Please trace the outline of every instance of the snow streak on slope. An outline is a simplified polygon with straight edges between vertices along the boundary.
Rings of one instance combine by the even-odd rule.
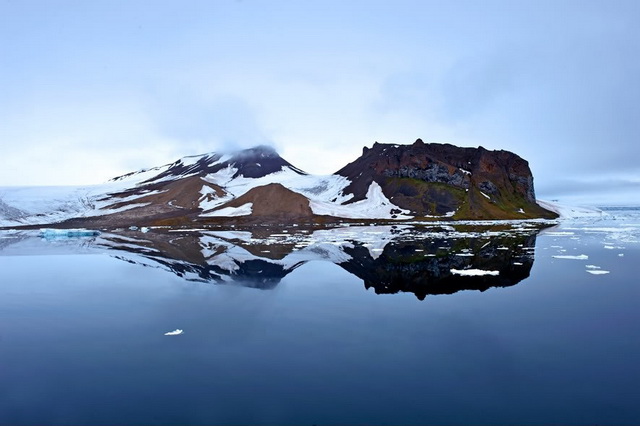
[[[284,167],[282,171],[259,178],[233,177],[237,170],[229,165],[229,167],[204,177],[206,181],[223,187],[231,194],[228,198],[216,200],[216,205],[220,205],[244,194],[252,189],[272,183],[280,183],[285,187],[304,196],[309,199],[311,208],[314,214],[348,218],[361,219],[371,218],[376,219],[404,219],[411,218],[406,210],[401,209],[388,200],[377,183],[373,182],[370,187],[365,200],[346,205],[342,204],[353,198],[352,194],[345,196],[342,191],[351,183],[346,177],[335,175],[318,176],[306,175],[301,175],[289,167]],[[201,203],[200,207],[204,212],[216,206],[209,203]]]
[[[251,215],[252,211],[253,203],[247,203],[237,207],[227,207],[204,214],[200,216],[213,217],[229,217],[244,216]]]

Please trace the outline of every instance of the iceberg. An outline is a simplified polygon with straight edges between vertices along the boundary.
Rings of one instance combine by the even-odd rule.
[[[101,234],[101,232],[97,230],[79,229],[59,229],[45,228],[40,230],[40,236],[47,239],[52,238],[67,238],[78,237],[97,236]]]
[[[163,334],[166,336],[170,336],[179,335],[183,334],[183,330],[181,329],[176,329],[176,330],[165,333]]]

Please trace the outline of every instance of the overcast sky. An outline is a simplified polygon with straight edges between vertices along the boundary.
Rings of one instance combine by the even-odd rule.
[[[240,0],[59,1],[0,0],[0,185],[82,184],[99,183],[125,172],[166,163],[187,155],[270,144],[287,160],[310,173],[330,174],[360,155],[362,147],[377,141],[387,143],[440,142],[513,151],[529,161],[534,174],[537,193],[542,198],[581,196],[640,200],[640,1],[518,1],[458,1]]]

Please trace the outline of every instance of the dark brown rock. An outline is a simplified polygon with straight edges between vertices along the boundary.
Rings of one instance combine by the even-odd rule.
[[[362,156],[335,173],[350,178],[351,183],[343,192],[354,195],[350,202],[355,202],[364,199],[371,183],[375,181],[380,185],[386,197],[401,208],[407,209],[419,216],[442,215],[448,212],[457,211],[455,219],[498,219],[544,217],[555,217],[555,214],[540,207],[536,202],[532,175],[527,161],[508,151],[489,151],[482,147],[474,148],[462,148],[447,144],[426,144],[419,138],[413,145],[380,144],[376,142],[371,149],[365,149]]]

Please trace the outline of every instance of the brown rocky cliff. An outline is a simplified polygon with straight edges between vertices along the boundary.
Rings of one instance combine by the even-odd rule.
[[[543,209],[536,204],[533,177],[527,161],[509,151],[489,151],[484,148],[462,148],[447,144],[426,144],[419,138],[413,145],[380,144],[376,142],[371,149],[364,148],[362,156],[335,173],[350,178],[351,183],[343,192],[355,195],[349,202],[355,202],[364,199],[370,184],[374,181],[380,185],[385,195],[395,204],[402,208],[410,210],[419,216],[443,215],[452,211],[457,211],[455,219],[501,219],[543,217],[554,217],[553,213]]]

